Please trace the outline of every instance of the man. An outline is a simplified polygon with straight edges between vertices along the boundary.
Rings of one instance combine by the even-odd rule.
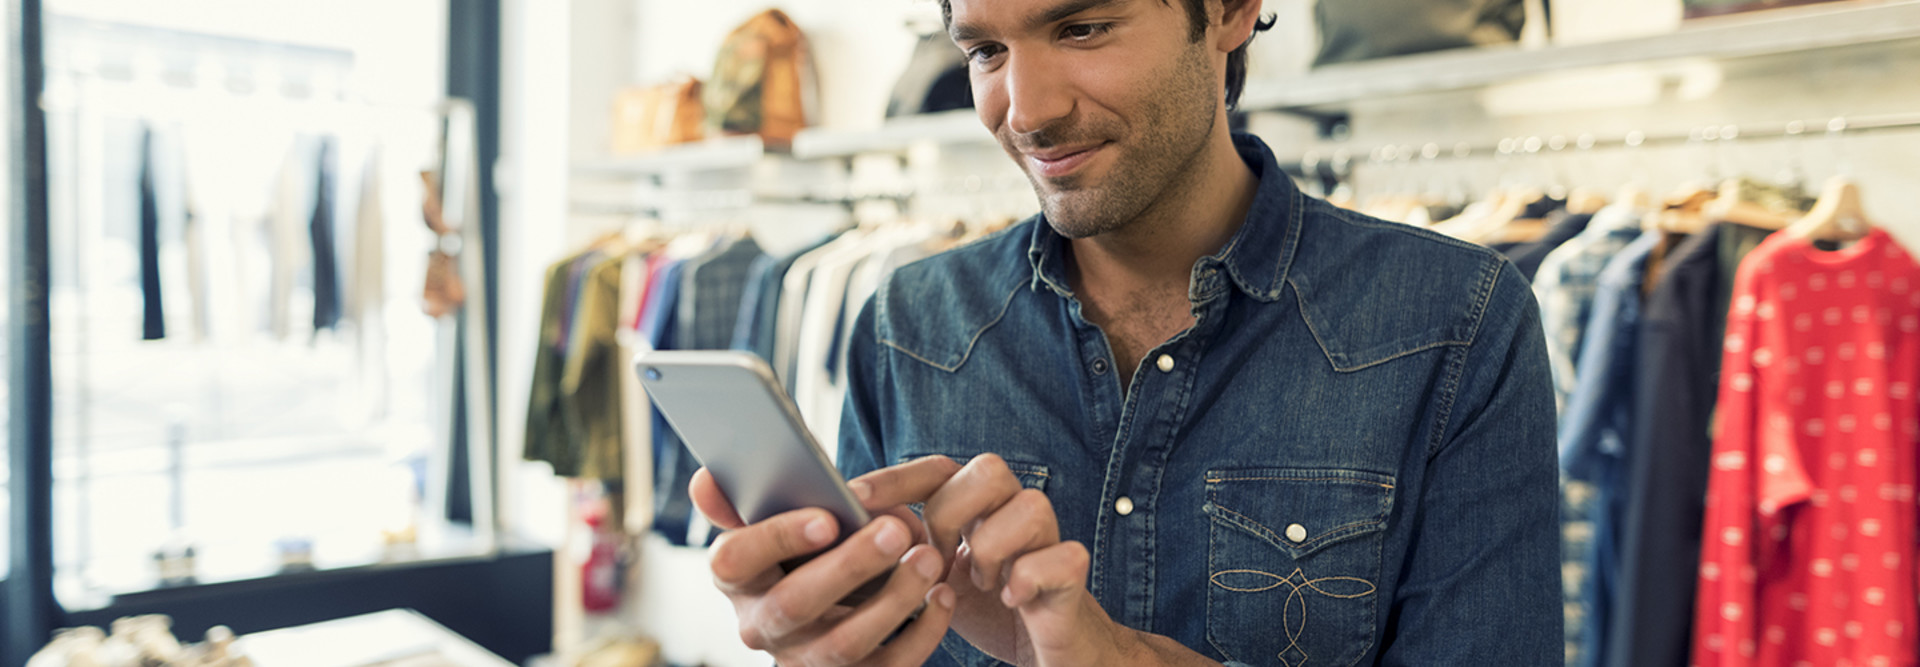
[[[824,549],[837,531],[824,511],[803,509],[745,527],[703,470],[690,492],[725,534],[711,555],[716,584],[736,603],[743,641],[787,664],[1121,665],[1146,663],[1544,665],[1561,659],[1553,400],[1537,310],[1518,271],[1487,249],[1336,209],[1298,193],[1260,140],[1229,133],[1226,112],[1244,77],[1244,48],[1258,25],[1259,0],[951,0],[943,3],[951,36],[968,57],[978,114],[1033,182],[1043,213],[1003,234],[898,270],[861,313],[852,340],[839,463],[876,519],[847,540],[785,575],[779,562]],[[855,608],[834,605],[843,594],[897,565],[881,594]]]

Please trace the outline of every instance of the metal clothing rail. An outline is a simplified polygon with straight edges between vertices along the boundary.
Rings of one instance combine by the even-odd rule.
[[[959,196],[1023,191],[1031,185],[1022,175],[983,176],[970,175],[944,179],[923,185],[896,190],[883,190],[854,193],[763,193],[744,188],[726,189],[682,189],[664,188],[658,193],[662,197],[623,201],[609,201],[578,197],[569,204],[574,214],[607,215],[650,215],[656,217],[664,211],[686,211],[697,212],[739,209],[757,205],[785,206],[794,205],[844,206],[850,208],[869,202],[890,202],[903,205],[922,196]]]
[[[1493,144],[1475,145],[1466,141],[1448,145],[1429,143],[1419,146],[1400,144],[1377,147],[1357,162],[1371,165],[1414,164],[1438,161],[1494,157],[1523,157],[1552,156],[1583,151],[1630,149],[1669,146],[1710,147],[1736,141],[1787,139],[1817,133],[1832,136],[1899,130],[1920,130],[1920,113],[1901,113],[1742,125],[1716,125],[1694,128],[1686,132],[1656,135],[1636,130],[1617,137],[1601,138],[1591,134],[1507,137]],[[1348,175],[1356,164],[1352,149],[1339,148],[1326,155],[1318,151],[1307,151],[1298,162],[1287,166],[1296,173],[1338,177]]]

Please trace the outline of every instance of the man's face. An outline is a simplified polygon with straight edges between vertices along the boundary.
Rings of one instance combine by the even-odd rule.
[[[1213,130],[1223,91],[1205,40],[1191,41],[1189,17],[1179,3],[1153,0],[951,0],[951,35],[968,57],[974,98],[979,116],[1031,180],[1050,224],[1063,236],[1083,238],[1121,229],[1184,180]]]

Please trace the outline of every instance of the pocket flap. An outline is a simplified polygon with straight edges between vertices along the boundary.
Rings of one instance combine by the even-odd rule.
[[[1297,560],[1307,558],[1324,547],[1384,529],[1393,504],[1394,477],[1354,470],[1326,469],[1256,468],[1208,471],[1206,478],[1208,500],[1203,509],[1213,521],[1244,532],[1266,542]]]

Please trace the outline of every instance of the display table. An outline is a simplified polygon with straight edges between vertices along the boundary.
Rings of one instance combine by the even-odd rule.
[[[239,648],[259,667],[515,667],[511,663],[409,608],[384,611],[306,625],[250,634],[239,638]]]

